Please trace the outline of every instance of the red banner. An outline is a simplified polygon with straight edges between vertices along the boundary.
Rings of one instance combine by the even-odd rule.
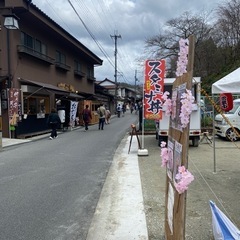
[[[220,96],[220,108],[224,111],[228,112],[229,111],[233,108],[233,98],[232,93],[221,93]]]
[[[145,63],[145,74],[144,95],[144,118],[147,119],[159,120],[162,119],[162,107],[163,103],[162,96],[164,92],[164,87],[165,65],[165,60],[147,60]]]

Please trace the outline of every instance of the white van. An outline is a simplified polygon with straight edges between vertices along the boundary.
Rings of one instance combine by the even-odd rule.
[[[239,139],[239,135],[236,134],[232,128],[225,120],[222,116],[221,114],[217,114],[215,118],[215,133],[217,136],[226,138],[228,140],[236,141]],[[233,102],[233,106],[232,110],[229,111],[224,114],[231,124],[236,130],[240,135],[240,99],[235,99]]]
[[[201,87],[201,78],[199,77],[194,77],[192,81],[192,95],[194,96],[195,100],[193,110],[191,114],[190,123],[190,129],[189,138],[192,142],[193,147],[198,147],[201,133],[201,98],[200,100],[201,95],[200,91]],[[170,118],[167,116],[165,116],[165,112],[163,108],[162,116],[162,120],[156,121],[156,137],[158,141],[158,144],[160,147],[161,141],[163,141],[167,142],[169,123]],[[164,79],[164,92],[167,91],[170,93],[169,98],[171,98],[173,82],[175,81],[175,78],[168,78]]]

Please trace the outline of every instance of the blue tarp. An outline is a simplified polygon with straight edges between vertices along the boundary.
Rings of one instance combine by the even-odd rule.
[[[217,240],[240,240],[240,232],[239,230],[229,219],[215,204],[214,202],[210,201],[210,206],[212,214],[212,223],[214,239]]]

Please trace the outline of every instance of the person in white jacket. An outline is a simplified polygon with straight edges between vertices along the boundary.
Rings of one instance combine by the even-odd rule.
[[[97,110],[99,118],[99,130],[102,129],[100,130],[104,130],[104,126],[106,113],[106,110],[102,103],[101,103],[99,108]]]

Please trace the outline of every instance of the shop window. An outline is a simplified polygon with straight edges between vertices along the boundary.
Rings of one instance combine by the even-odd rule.
[[[36,97],[32,97],[34,96],[29,97],[25,96],[24,99],[24,114],[34,115],[38,114],[42,114],[42,115],[50,112],[49,107],[49,98],[45,97],[38,96]]]
[[[100,103],[92,103],[92,111],[98,111],[96,110],[100,107]]]

